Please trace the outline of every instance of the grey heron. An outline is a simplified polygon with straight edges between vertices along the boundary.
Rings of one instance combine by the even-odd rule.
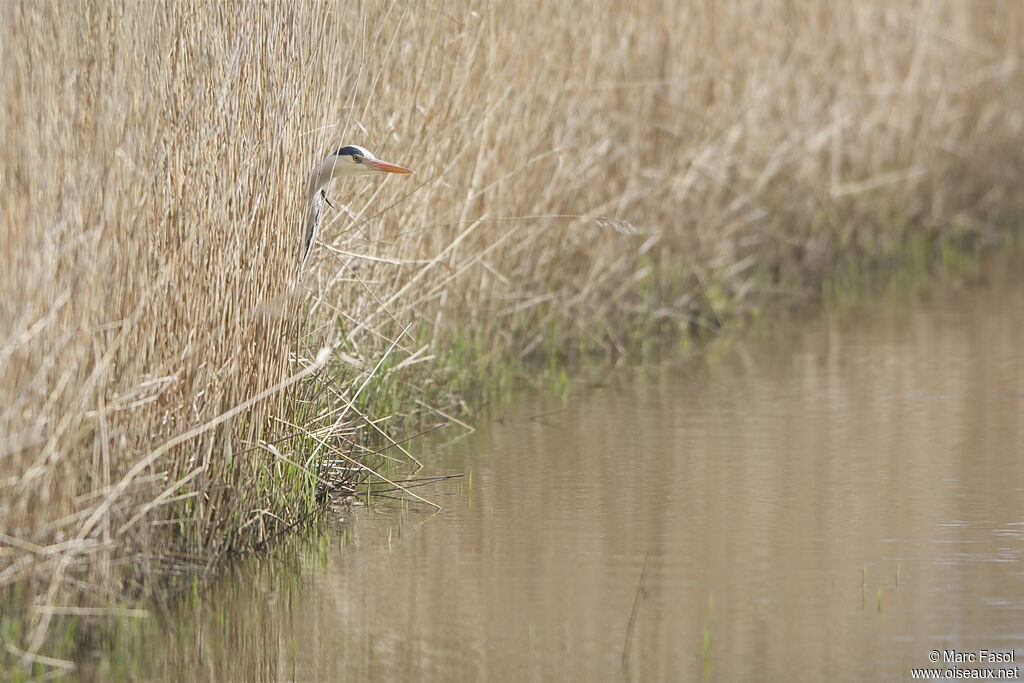
[[[334,177],[367,176],[383,173],[412,174],[411,170],[376,158],[373,154],[364,148],[356,145],[347,145],[340,148],[326,158],[319,168],[314,171],[310,181],[308,201],[308,212],[305,227],[301,262],[305,262],[314,240],[318,229],[326,197],[325,187]]]

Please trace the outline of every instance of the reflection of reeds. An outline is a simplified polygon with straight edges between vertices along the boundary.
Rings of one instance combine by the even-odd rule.
[[[820,278],[843,249],[885,250],[903,233],[942,229],[981,231],[990,217],[1019,207],[1024,9],[1015,0],[833,3],[811,0],[759,3],[516,3],[445,5],[263,3],[243,6],[82,2],[74,8],[41,0],[0,6],[3,70],[0,167],[0,581],[48,608],[77,596],[87,605],[140,587],[171,552],[217,556],[232,547],[250,547],[314,507],[319,461],[339,458],[384,429],[380,417],[409,409],[404,398],[428,389],[431,364],[445,357],[472,378],[474,359],[488,353],[558,353],[578,337],[614,352],[631,343],[622,311],[653,310],[671,325],[685,324],[698,305],[718,315],[762,273],[787,286],[789,273]],[[306,272],[296,274],[305,175],[327,150],[354,141],[418,172],[408,179],[339,183]],[[30,655],[38,651],[53,612],[44,610],[21,643]]]

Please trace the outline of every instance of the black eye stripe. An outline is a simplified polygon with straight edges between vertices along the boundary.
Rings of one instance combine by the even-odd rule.
[[[339,156],[351,156],[359,158],[362,158],[364,155],[363,151],[359,148],[354,146],[343,146],[335,153]]]

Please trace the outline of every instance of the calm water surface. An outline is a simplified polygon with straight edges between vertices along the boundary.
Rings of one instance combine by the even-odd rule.
[[[911,681],[911,667],[927,667],[932,649],[1012,651],[1019,674],[1024,677],[1024,366],[1024,279],[1007,275],[988,285],[950,286],[857,312],[786,323],[766,339],[741,342],[696,361],[579,388],[566,401],[538,397],[500,410],[475,433],[422,443],[417,454],[435,472],[464,472],[471,476],[421,491],[446,506],[440,514],[383,503],[339,513],[352,523],[314,546],[223,581],[156,634],[125,641],[126,652],[89,663],[83,673],[99,678],[130,670],[145,677],[188,680],[409,681]]]

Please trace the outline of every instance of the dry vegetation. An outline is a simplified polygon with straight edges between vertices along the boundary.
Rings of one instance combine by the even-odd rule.
[[[416,384],[439,378],[453,345],[467,349],[460,363],[485,353],[517,356],[574,341],[613,349],[631,344],[626,322],[639,313],[683,326],[710,301],[733,301],[757,287],[815,284],[850,250],[890,250],[908,234],[987,233],[996,219],[1020,210],[1024,135],[1024,6],[1016,0],[685,2],[541,2],[122,3],[9,1],[0,5],[3,100],[0,112],[0,583],[7,592],[4,636],[9,652],[38,653],[61,605],[101,606],[154,585],[148,578],[250,546],[315,505],[311,492],[324,458],[343,462],[382,405],[414,404]],[[339,183],[328,191],[333,203],[307,268],[297,271],[306,173],[340,143],[360,143],[418,175]]]

